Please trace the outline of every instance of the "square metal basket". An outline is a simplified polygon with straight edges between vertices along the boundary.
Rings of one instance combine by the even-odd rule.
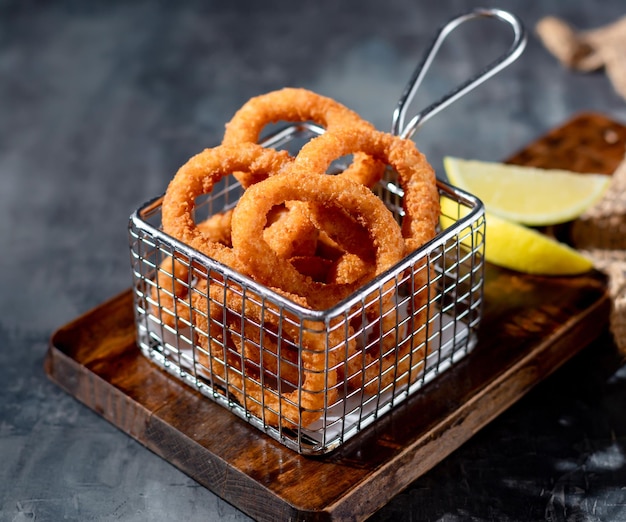
[[[271,437],[300,454],[313,455],[330,452],[358,434],[467,355],[475,345],[483,298],[485,218],[481,201],[438,180],[438,191],[445,203],[436,237],[329,310],[310,310],[176,240],[161,230],[161,197],[147,203],[130,216],[129,233],[137,338],[142,354],[170,374]],[[226,176],[195,207],[196,222],[233,208],[244,191],[233,176]],[[418,116],[403,130],[404,107],[394,125],[394,132],[408,138],[426,118],[517,56],[524,35],[516,30],[517,40],[510,52],[487,71]],[[296,152],[304,142],[322,133],[323,129],[307,123],[290,126],[265,139],[262,145]],[[372,189],[401,225],[403,219],[402,192],[395,172],[388,167],[382,180]],[[414,76],[401,104],[411,99],[422,76]],[[494,11],[481,11],[475,16],[494,16]]]
[[[482,203],[472,196],[438,181],[440,197],[448,199],[442,221],[445,225],[434,239],[333,308],[319,312],[307,309],[192,249],[160,230],[161,197],[146,204],[130,216],[129,233],[138,344],[143,354],[165,370],[293,450],[303,454],[318,454],[334,450],[466,355],[473,347],[481,316],[485,219]],[[243,190],[234,177],[229,176],[196,207],[196,221],[234,207]],[[399,222],[402,218],[402,192],[395,178],[395,172],[388,169],[383,179],[374,189]],[[288,148],[321,132],[313,125],[302,125],[288,128],[263,143],[267,146]],[[206,306],[194,305],[200,292]],[[196,282],[203,280],[209,283],[201,289]]]

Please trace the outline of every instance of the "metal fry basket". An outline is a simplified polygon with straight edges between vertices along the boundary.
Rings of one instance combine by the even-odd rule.
[[[332,308],[321,311],[308,309],[174,239],[161,231],[161,196],[145,204],[130,216],[129,234],[138,345],[144,355],[172,375],[299,454],[312,455],[331,452],[412,395],[469,353],[475,345],[482,306],[485,232],[484,208],[478,199],[439,181],[438,191],[444,203],[438,236]],[[476,10],[445,25],[405,91],[394,114],[392,132],[408,138],[433,114],[514,60],[520,53],[526,38],[520,23],[510,14],[496,10]],[[442,39],[454,27],[468,18],[492,16],[512,24],[516,40],[508,52],[477,76],[403,125],[407,108]],[[234,207],[244,190],[232,175],[226,177],[196,205],[196,222]],[[291,125],[264,140],[263,145],[297,152],[303,142],[324,132],[314,124]],[[403,217],[402,192],[394,171],[389,169],[374,190],[401,224]]]

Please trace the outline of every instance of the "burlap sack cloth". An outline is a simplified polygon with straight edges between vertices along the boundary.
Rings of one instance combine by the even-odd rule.
[[[573,223],[572,234],[572,241],[575,247],[593,259],[596,268],[606,273],[608,277],[609,293],[612,300],[610,327],[620,352],[626,355],[626,157],[614,173],[611,184],[601,201]]]
[[[603,68],[617,93],[626,99],[626,16],[612,23],[592,30],[577,31],[564,21],[554,17],[546,17],[540,20],[536,27],[537,34],[544,45],[564,66],[582,72],[590,72]]]
[[[620,352],[626,356],[626,156],[614,173],[610,187],[601,201],[573,223],[572,238],[574,246],[593,259],[596,268],[606,273],[608,277],[609,291],[612,301],[610,328]],[[604,69],[616,92],[626,99],[626,16],[615,22],[593,30],[576,31],[564,21],[554,17],[545,17],[537,24],[536,31],[546,48],[566,67],[583,72]]]

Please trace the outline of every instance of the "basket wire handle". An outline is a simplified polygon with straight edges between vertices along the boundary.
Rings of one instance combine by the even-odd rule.
[[[403,93],[393,114],[392,133],[408,139],[427,121],[433,116],[516,60],[521,54],[526,44],[527,38],[525,29],[519,18],[509,12],[497,9],[478,8],[468,13],[459,16],[449,21],[440,29],[421,62],[414,72]],[[507,23],[514,29],[514,40],[510,48],[502,55],[488,65],[480,72],[417,114],[405,125],[406,114],[410,104],[423,80],[444,40],[453,30],[465,22],[477,18],[495,18]]]

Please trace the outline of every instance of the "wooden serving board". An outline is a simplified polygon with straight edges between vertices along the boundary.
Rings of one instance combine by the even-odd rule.
[[[136,345],[131,290],[122,293],[54,332],[45,363],[46,372],[53,381],[129,435],[256,520],[360,520],[368,517],[421,475],[428,471],[514,402],[607,329],[610,305],[604,278],[598,271],[577,277],[531,277],[487,265],[484,295],[485,307],[478,345],[468,357],[335,452],[322,457],[301,457],[159,369],[142,356]],[[510,159],[514,162],[611,173],[624,154],[626,127],[594,114],[584,114],[554,130]]]

